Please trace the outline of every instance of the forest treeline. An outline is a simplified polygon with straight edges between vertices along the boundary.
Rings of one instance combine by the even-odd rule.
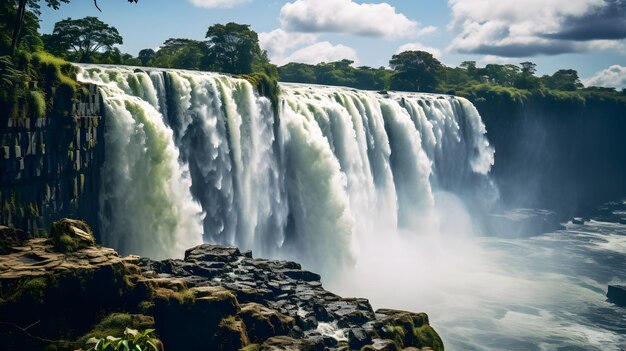
[[[519,100],[531,95],[549,96],[558,99],[583,100],[587,97],[606,98],[626,102],[626,90],[618,91],[612,88],[584,87],[576,71],[571,69],[561,69],[551,75],[537,76],[537,65],[531,61],[518,64],[490,64],[480,67],[473,61],[467,61],[456,67],[446,66],[431,54],[424,51],[407,51],[391,56],[388,67],[355,66],[353,61],[345,60],[317,64],[291,63],[278,67],[271,63],[266,52],[260,48],[258,34],[247,25],[234,23],[216,24],[208,27],[203,40],[180,38],[169,38],[157,49],[144,48],[135,56],[120,51],[119,45],[123,44],[123,38],[116,28],[94,17],[75,19],[67,18],[56,23],[52,33],[40,35],[39,28],[40,3],[57,9],[71,0],[8,0],[0,5],[0,76],[3,83],[0,93],[0,103],[22,104],[42,113],[53,108],[54,96],[60,91],[73,92],[76,86],[73,80],[75,68],[66,62],[96,63],[212,71],[239,75],[251,81],[261,93],[276,101],[278,97],[278,81],[343,86],[369,90],[395,90],[454,94],[468,97],[474,100],[495,97],[513,100]],[[23,82],[39,81],[38,89]]]

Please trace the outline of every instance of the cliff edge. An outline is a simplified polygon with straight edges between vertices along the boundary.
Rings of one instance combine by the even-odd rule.
[[[215,245],[203,245],[187,250],[184,260],[155,261],[134,256],[121,257],[112,249],[95,245],[91,231],[82,221],[62,220],[52,224],[50,238],[27,239],[25,234],[10,228],[0,227],[0,305],[0,342],[6,350],[74,350],[84,348],[88,337],[122,336],[125,328],[156,328],[156,344],[166,350],[379,350],[444,350],[442,340],[430,325],[427,314],[384,309],[374,311],[366,299],[341,297],[323,289],[319,275],[302,269],[298,263],[253,258],[251,252]]]

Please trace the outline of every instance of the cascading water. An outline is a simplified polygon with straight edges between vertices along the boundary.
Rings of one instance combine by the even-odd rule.
[[[498,195],[488,176],[496,152],[487,142],[485,127],[475,107],[465,99],[442,95],[367,92],[344,88],[282,83],[278,107],[258,95],[246,80],[213,73],[106,66],[81,65],[79,79],[100,85],[104,103],[106,133],[101,204],[101,235],[104,243],[120,251],[158,258],[182,256],[185,249],[205,241],[238,246],[263,257],[292,259],[321,274],[326,287],[343,295],[366,296],[377,306],[428,312],[449,350],[558,349],[620,350],[626,348],[622,312],[605,301],[605,284],[625,275],[626,229],[620,225],[595,223],[558,232],[530,239],[507,239],[471,235],[475,217],[483,213]]]
[[[485,128],[475,108],[465,99],[447,96],[401,93],[384,94],[333,87],[283,84],[277,117],[268,99],[258,96],[248,81],[214,73],[151,69],[147,72],[134,68],[83,65],[78,79],[102,86],[107,121],[105,179],[102,198],[102,231],[105,243],[121,250],[155,257],[180,256],[186,247],[206,241],[240,246],[263,256],[296,258],[309,267],[328,272],[357,260],[360,236],[375,232],[382,238],[400,227],[419,232],[425,221],[436,221],[434,190],[460,191],[478,179],[487,183],[487,174],[494,160],[494,152],[485,137]]]

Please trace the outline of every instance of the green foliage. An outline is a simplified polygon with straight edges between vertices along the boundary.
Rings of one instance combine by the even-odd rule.
[[[37,118],[44,118],[46,111],[46,104],[44,96],[42,92],[38,91],[29,91],[29,104],[30,108],[31,116]]]
[[[139,331],[134,329],[126,328],[124,332],[124,336],[120,338],[111,336],[107,336],[106,338],[90,338],[87,342],[88,347],[87,351],[145,351],[149,350],[154,351],[159,351],[155,343],[152,339],[154,333],[154,329],[147,329],[143,331]]]
[[[420,91],[435,92],[441,79],[444,68],[442,64],[428,52],[420,51],[407,51],[392,56],[390,63],[390,67],[395,71],[391,79],[391,88],[397,90]]]
[[[208,39],[208,62],[211,68],[223,72],[237,74],[248,74],[253,72],[255,67],[262,66],[269,63],[266,52],[262,51],[259,46],[258,35],[255,31],[251,30],[249,25],[244,25],[231,22],[226,24],[217,24],[209,27],[205,37]]]
[[[241,77],[245,79],[251,83],[256,89],[259,95],[267,97],[272,102],[272,106],[277,107],[279,102],[280,88],[277,79],[269,76],[265,73],[254,73],[246,75],[241,75]]]
[[[175,68],[196,70],[208,68],[207,57],[207,46],[205,42],[188,39],[176,38],[171,38],[166,40],[159,51],[154,54],[148,62],[153,66],[167,68]]]
[[[146,66],[152,61],[156,54],[154,50],[152,49],[144,49],[139,52],[138,57],[141,63],[141,65]]]
[[[359,89],[374,90],[383,90],[387,88],[389,79],[392,73],[383,67],[376,69],[368,67],[352,67],[353,61],[347,60],[335,61],[337,62],[323,63],[313,65],[298,63],[290,63],[278,68],[280,75],[280,80],[286,82],[293,82],[315,84],[347,86]]]
[[[85,18],[73,20],[70,18],[57,22],[54,27],[53,34],[46,37],[46,48],[58,55],[69,53],[69,57],[80,62],[91,62],[92,54],[102,51],[111,51],[115,45],[123,43],[123,39],[115,27],[113,27],[101,21],[95,17],[85,17]]]

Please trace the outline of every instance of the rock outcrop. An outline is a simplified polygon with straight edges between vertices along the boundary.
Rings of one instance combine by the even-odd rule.
[[[8,253],[0,256],[0,341],[5,350],[55,349],[60,350],[74,350],[83,345],[87,337],[121,334],[126,327],[137,328],[154,327],[164,350],[405,350],[426,349],[443,350],[443,342],[431,327],[426,314],[391,310],[374,311],[366,299],[340,297],[323,289],[319,275],[302,269],[297,262],[253,259],[250,252],[241,253],[238,249],[212,245],[202,245],[188,250],[183,260],[154,261],[136,257],[121,257],[112,249],[94,246],[90,240],[90,231],[80,222],[66,220],[53,224],[55,233],[51,239],[32,239],[12,247]],[[59,246],[59,237],[67,245]],[[58,247],[71,249],[59,252]]]
[[[608,288],[607,297],[609,300],[617,305],[626,307],[626,285],[609,285]]]

